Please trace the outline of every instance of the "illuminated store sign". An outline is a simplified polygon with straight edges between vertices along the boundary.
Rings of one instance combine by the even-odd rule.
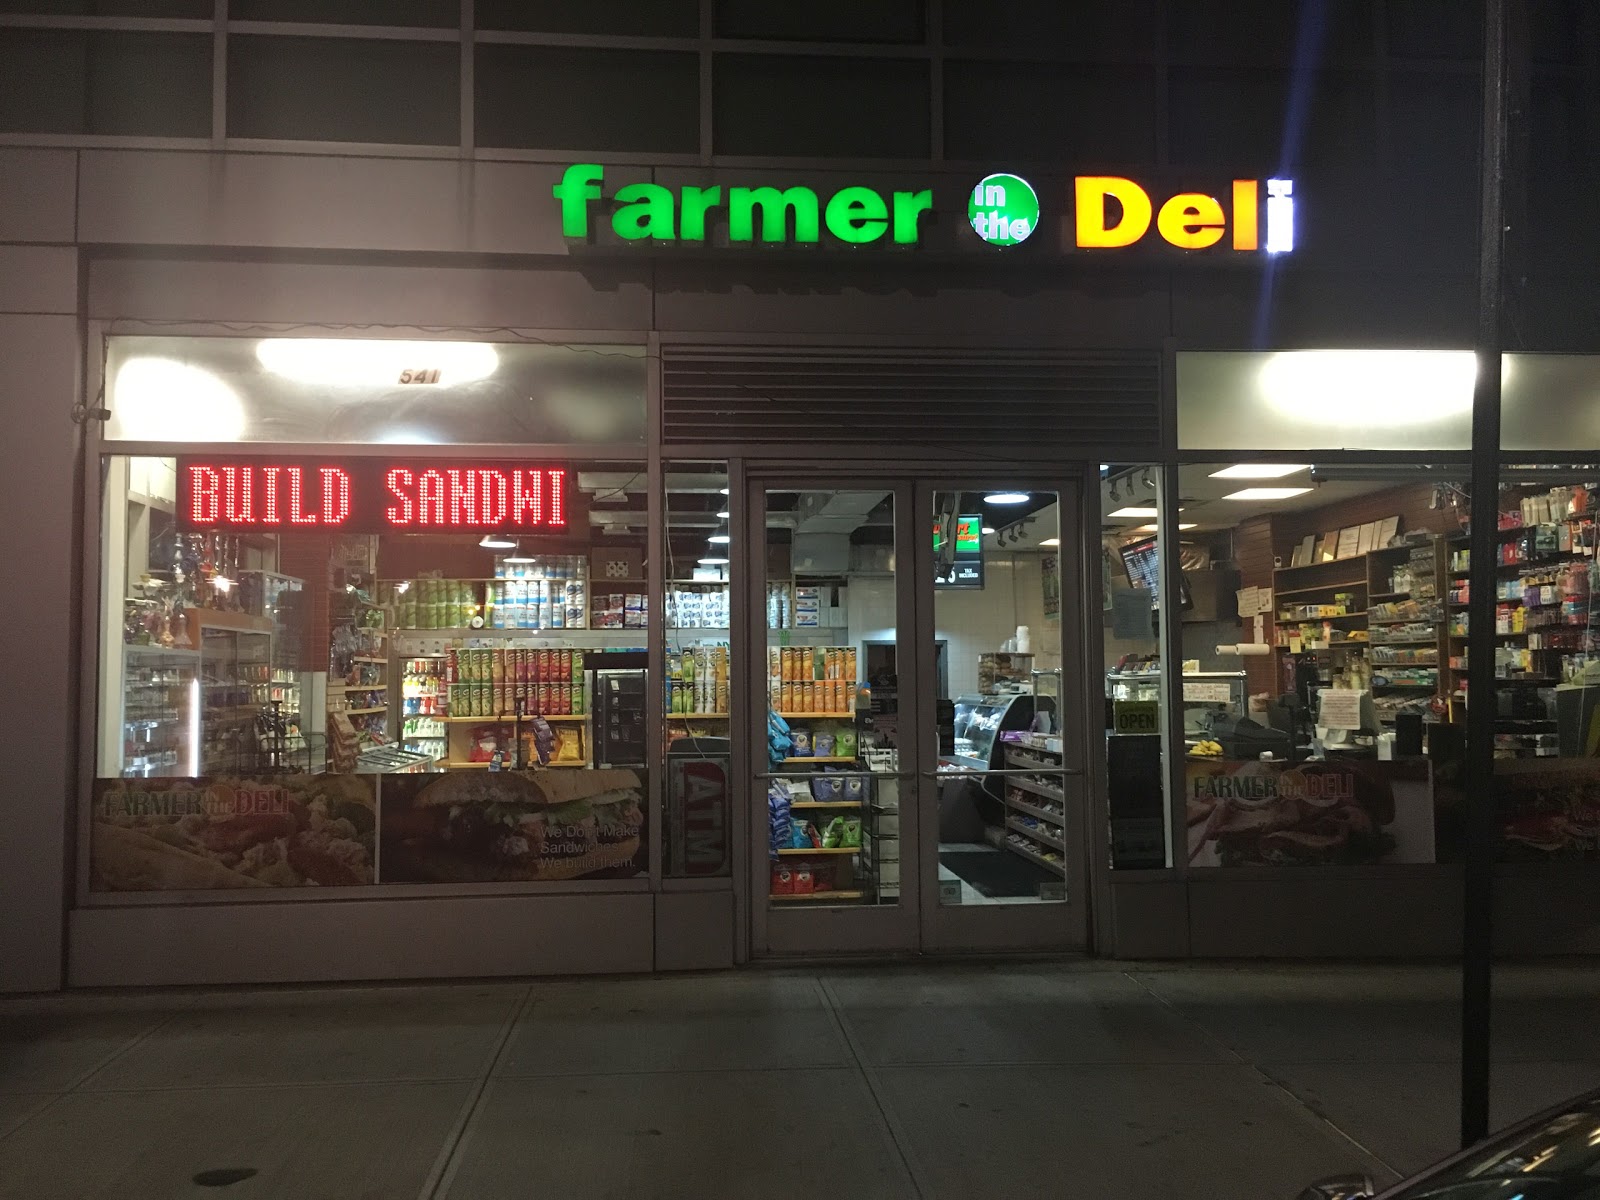
[[[812,245],[827,241],[846,246],[920,246],[953,253],[976,245],[959,225],[924,217],[935,209],[934,187],[886,191],[858,184],[819,190],[810,186],[668,185],[652,182],[627,182],[609,189],[602,164],[580,163],[567,166],[551,190],[559,211],[562,234],[571,240],[645,244]],[[1276,254],[1293,250],[1295,241],[1293,181],[1285,179],[1234,179],[1226,195],[1185,190],[1158,200],[1147,185],[1119,176],[1077,176],[1069,184],[1058,177],[1041,189],[1013,173],[996,172],[963,187],[966,222],[978,241],[997,247],[1013,247],[1034,236],[1043,221],[1058,230],[1053,249],[1101,250],[1164,245],[1186,252],[1208,250]],[[950,218],[954,204],[948,181],[940,187],[940,212]],[[1059,196],[1054,216],[1046,212],[1052,195]]]
[[[393,462],[380,459],[352,459],[333,464],[315,462],[225,461],[179,458],[177,508],[180,527],[191,530],[240,530],[335,529],[346,532],[518,531],[563,533],[568,525],[569,472],[564,468],[495,464],[466,464],[426,461]]]
[[[841,243],[864,244],[885,239],[904,246],[918,242],[918,217],[932,206],[932,190],[895,191],[888,197],[867,186],[847,186],[834,191],[824,205],[817,191],[808,187],[685,186],[677,191],[655,183],[631,183],[615,190],[610,218],[611,231],[624,240],[705,242],[709,212],[723,210],[730,242],[747,243],[759,240],[766,243],[818,243],[822,228]],[[551,191],[560,204],[563,235],[582,240],[591,234],[591,209],[601,202],[604,168],[596,163],[570,165]]]
[[[1193,191],[1170,196],[1156,211],[1150,192],[1131,179],[1112,176],[1081,176],[1074,179],[1075,243],[1080,248],[1117,248],[1131,246],[1145,237],[1154,222],[1158,237],[1179,250],[1209,249],[1231,233],[1230,248],[1236,251],[1255,251],[1261,248],[1259,180],[1234,179],[1228,209],[1217,197]],[[1294,245],[1293,181],[1273,178],[1267,182],[1266,227],[1266,251],[1273,254],[1291,251]]]
[[[990,245],[1009,246],[1023,242],[1038,225],[1040,208],[1038,198],[1031,185],[1019,176],[1008,174],[992,174],[979,181],[971,193],[968,205],[968,219],[977,235]]]

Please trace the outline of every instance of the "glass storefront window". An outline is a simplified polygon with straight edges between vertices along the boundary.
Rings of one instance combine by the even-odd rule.
[[[103,578],[97,775],[87,824],[92,892],[540,882],[637,877],[647,870],[646,631],[650,619],[647,478],[643,461],[424,460],[325,456],[313,462],[197,456],[108,456],[102,462]]]
[[[1162,640],[1163,546],[1160,527],[1162,469],[1152,464],[1110,464],[1101,469],[1100,490],[1104,681],[1110,863],[1113,869],[1149,869],[1170,866],[1164,744]]]
[[[462,445],[644,445],[646,360],[643,346],[272,337],[260,338],[118,336],[110,339],[107,359],[108,439],[152,443],[245,443]]]
[[[1184,773],[1189,862],[1196,867],[1351,865],[1448,861],[1459,856],[1466,683],[1466,553],[1469,506],[1461,468],[1318,462],[1310,453],[1300,461],[1221,461],[1180,467],[1180,559],[1186,596],[1182,625],[1186,756]]]
[[[728,876],[732,870],[730,754],[735,705],[732,700],[730,542],[731,499],[726,462],[667,463],[664,473],[663,621],[665,633],[663,700],[665,762],[664,873],[673,878]]]

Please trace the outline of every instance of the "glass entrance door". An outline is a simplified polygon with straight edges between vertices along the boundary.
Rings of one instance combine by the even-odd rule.
[[[744,682],[750,720],[752,829],[752,946],[757,955],[858,953],[915,949],[918,940],[917,793],[917,726],[907,702],[918,695],[928,672],[915,649],[913,595],[905,565],[914,562],[910,486],[819,478],[757,478],[748,491],[749,530],[761,541],[748,556],[751,669]]]
[[[1079,591],[1077,490],[1069,482],[997,480],[920,484],[916,496],[922,566],[916,573],[918,661],[931,667],[919,705],[921,809],[921,943],[929,950],[1075,949],[1087,946],[1084,748],[1086,744]]]
[[[750,547],[746,603],[751,667],[743,681],[750,755],[752,950],[758,956],[950,950],[1079,949],[1087,946],[1085,852],[1085,711],[1075,486],[1067,481],[867,483],[859,477],[752,476],[747,495]]]

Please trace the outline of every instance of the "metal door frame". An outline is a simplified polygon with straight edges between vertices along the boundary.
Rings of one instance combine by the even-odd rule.
[[[1086,951],[1090,944],[1090,894],[1097,881],[1090,879],[1088,845],[1095,804],[1090,749],[1090,709],[1083,679],[1093,660],[1085,643],[1084,577],[1081,569],[1082,483],[1080,476],[986,470],[961,475],[949,470],[916,478],[914,513],[932,517],[936,491],[978,492],[1000,490],[1054,491],[1058,497],[1058,555],[1061,595],[1059,621],[1062,670],[1060,701],[1065,792],[1070,807],[1064,827],[1068,840],[1066,902],[940,906],[938,896],[937,744],[933,698],[919,689],[911,699],[919,754],[915,765],[920,812],[917,852],[921,947],[924,952],[977,952],[1003,950]],[[919,649],[932,646],[935,636],[932,537],[912,542],[910,586],[915,602],[915,644]],[[902,699],[902,721],[908,707]]]
[[[766,686],[766,495],[768,491],[887,490],[893,494],[896,563],[915,562],[914,483],[910,477],[885,478],[883,472],[826,467],[800,474],[795,463],[763,465],[746,460],[744,486],[746,546],[741,548],[745,569],[744,644],[749,647],[745,662],[735,669],[741,678],[742,711],[746,714],[747,770],[741,782],[750,819],[747,840],[751,954],[752,958],[910,953],[919,950],[918,816],[922,808],[918,779],[912,767],[922,757],[916,740],[925,734],[915,711],[907,713],[907,697],[919,697],[921,668],[915,654],[915,597],[906,572],[895,570],[896,657],[900,672],[900,808],[901,890],[897,905],[773,907],[769,901],[770,861],[764,799],[770,770],[766,760],[768,697]]]

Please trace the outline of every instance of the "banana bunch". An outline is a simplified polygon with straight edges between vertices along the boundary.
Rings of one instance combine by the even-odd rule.
[[[1192,756],[1211,757],[1222,757],[1223,749],[1220,743],[1211,739],[1205,739],[1198,742],[1189,752]]]

